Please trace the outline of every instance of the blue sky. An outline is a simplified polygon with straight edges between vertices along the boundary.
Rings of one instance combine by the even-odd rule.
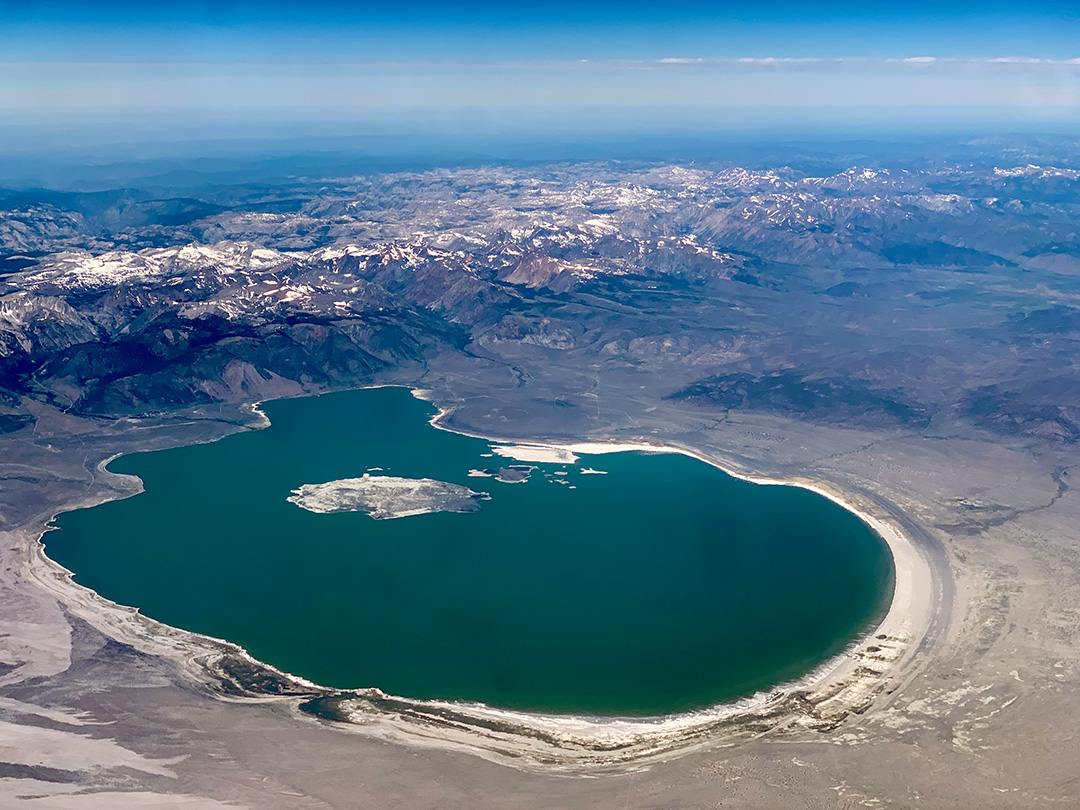
[[[984,57],[1040,57],[1064,59],[1079,57],[1080,3],[1057,0],[958,2],[835,1],[657,2],[432,2],[231,2],[6,2],[0,2],[0,43],[5,61],[250,61],[540,59],[642,59],[672,57],[903,57],[917,55]]]
[[[1080,117],[1080,2],[1018,2],[763,2],[442,2],[382,3],[274,2],[0,2],[0,118],[23,125],[129,120],[170,125],[225,118],[266,121],[283,117],[353,123],[373,128],[426,124],[444,127],[509,126],[570,130],[589,121],[650,131],[683,127],[734,127],[773,120],[934,121],[1072,122]]]

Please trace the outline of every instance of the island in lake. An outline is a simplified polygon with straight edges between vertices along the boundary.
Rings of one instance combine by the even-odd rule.
[[[464,513],[477,511],[480,501],[489,499],[489,495],[472,491],[466,487],[425,478],[415,479],[366,474],[359,478],[348,478],[320,484],[305,484],[296,489],[286,500],[314,513],[365,512],[376,520],[389,519],[438,512],[451,512]]]

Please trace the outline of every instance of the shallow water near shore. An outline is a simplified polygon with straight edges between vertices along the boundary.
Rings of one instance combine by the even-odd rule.
[[[892,593],[892,562],[885,544],[855,515],[817,494],[797,487],[753,485],[685,455],[632,452],[582,456],[576,465],[533,462],[529,479],[512,483],[468,473],[523,463],[491,455],[491,442],[434,429],[428,422],[435,410],[403,389],[386,387],[263,404],[273,426],[208,444],[122,457],[109,464],[110,471],[140,476],[147,490],[136,497],[62,515],[45,539],[50,557],[75,572],[76,581],[165,623],[242,644],[257,658],[324,685],[345,688],[375,686],[399,696],[484,702],[499,707],[545,712],[646,716],[689,710],[739,698],[801,676],[843,648],[886,612]],[[441,481],[491,495],[470,513],[440,512],[377,521],[363,512],[315,513],[286,500],[300,486],[361,477],[365,474]]]

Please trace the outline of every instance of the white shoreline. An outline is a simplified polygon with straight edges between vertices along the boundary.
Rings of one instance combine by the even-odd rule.
[[[674,453],[696,458],[735,478],[763,485],[795,486],[815,492],[856,515],[885,542],[892,556],[895,575],[893,598],[883,619],[858,637],[847,650],[827,660],[804,676],[739,700],[692,711],[654,717],[617,717],[545,714],[499,709],[485,705],[392,697],[395,701],[415,707],[421,717],[426,709],[452,713],[458,720],[452,727],[442,728],[389,711],[358,711],[356,721],[343,728],[401,742],[464,750],[520,768],[573,769],[642,763],[656,756],[676,755],[708,745],[724,745],[724,730],[708,733],[718,722],[757,718],[795,692],[811,691],[820,699],[814,704],[844,718],[853,710],[865,711],[898,671],[910,662],[932,619],[935,579],[928,557],[891,523],[868,513],[818,482],[793,479],[773,479],[745,474],[697,450],[678,446],[623,442],[522,443],[450,428],[440,422],[453,411],[440,408],[428,423],[441,430],[560,459],[588,455],[622,452]],[[31,572],[36,580],[72,606],[89,610],[111,634],[148,651],[179,660],[193,679],[206,681],[208,642],[217,654],[236,654],[298,685],[344,697],[387,696],[378,689],[330,690],[258,660],[236,643],[173,627],[141,615],[137,608],[122,606],[73,581],[73,573],[46,556],[42,540],[46,530],[38,533],[35,557],[46,569]],[[867,668],[858,653],[881,635],[890,641],[873,643],[886,647],[887,659],[874,678],[854,673]],[[470,719],[517,727],[521,732],[492,733],[478,725],[462,731]],[[273,695],[237,698],[219,694],[219,699],[262,702],[300,699]],[[813,727],[794,713],[776,725],[796,730]],[[270,425],[258,402],[241,409],[259,418],[256,429]],[[116,454],[96,465],[99,472],[112,475],[105,467],[122,454]],[[428,402],[426,390],[409,388],[415,398]],[[376,384],[365,389],[407,386]]]

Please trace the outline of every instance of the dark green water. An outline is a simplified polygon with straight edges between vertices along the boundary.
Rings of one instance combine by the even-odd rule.
[[[46,538],[48,555],[73,571],[78,582],[168,624],[237,642],[261,659],[322,684],[339,687],[375,686],[401,696],[471,700],[517,709],[635,715],[669,713],[730,700],[802,675],[843,647],[886,609],[892,590],[892,561],[883,542],[855,516],[816,494],[798,488],[749,484],[689,457],[632,452],[582,457],[577,467],[541,465],[526,484],[467,477],[468,470],[516,462],[485,457],[487,442],[434,429],[427,422],[434,410],[402,389],[376,389],[265,403],[273,427],[202,445],[119,458],[109,469],[142,477],[147,491],[133,498],[63,515]],[[492,494],[475,514],[440,513],[377,521],[362,513],[314,514],[285,501],[298,485],[360,476],[371,466],[395,476],[436,478]],[[607,475],[581,474],[589,466]]]

